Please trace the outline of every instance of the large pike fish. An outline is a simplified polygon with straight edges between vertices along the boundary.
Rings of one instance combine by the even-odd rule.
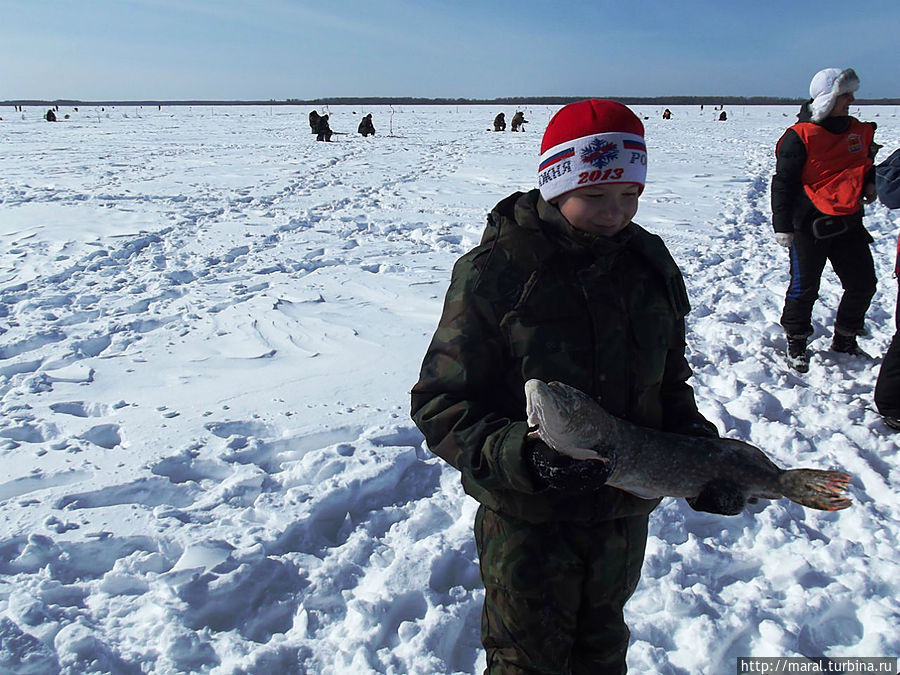
[[[646,499],[668,496],[689,498],[696,497],[705,484],[716,479],[727,479],[742,489],[745,498],[777,499],[785,497],[806,507],[829,511],[844,509],[852,503],[844,494],[852,477],[844,472],[812,469],[781,469],[758,448],[742,441],[733,439],[695,437],[665,432],[638,426],[610,415],[594,400],[581,391],[565,384],[531,379],[525,385],[527,422],[532,433],[558,452],[580,460],[609,462],[611,466],[607,484]]]

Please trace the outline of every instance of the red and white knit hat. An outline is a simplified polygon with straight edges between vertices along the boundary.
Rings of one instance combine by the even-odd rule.
[[[545,200],[550,201],[570,191],[599,184],[634,183],[643,191],[646,175],[647,155],[642,121],[627,107],[615,101],[592,99],[566,105],[552,117],[543,136],[538,176],[539,189]]]

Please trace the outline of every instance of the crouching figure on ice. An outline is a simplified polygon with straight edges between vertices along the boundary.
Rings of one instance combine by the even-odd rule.
[[[370,135],[375,136],[375,129],[371,112],[363,117],[358,126],[358,133],[365,137]]]
[[[440,320],[411,393],[412,416],[432,451],[460,471],[463,488],[480,503],[475,520],[475,536],[485,593],[481,628],[488,673],[536,672],[605,674],[624,673],[629,633],[622,610],[638,583],[646,543],[649,513],[659,504],[658,493],[640,494],[608,483],[625,465],[632,448],[616,448],[619,470],[609,462],[577,459],[557,451],[530,429],[526,414],[526,381],[565,382],[602,403],[604,411],[650,433],[668,432],[703,447],[719,433],[697,410],[685,354],[685,317],[690,309],[681,273],[662,240],[633,222],[646,178],[647,155],[642,122],[630,109],[616,102],[593,99],[566,105],[553,116],[542,138],[537,189],[508,196],[491,211],[481,244],[456,262]],[[694,509],[727,514],[740,513],[752,492],[728,475],[711,474],[688,500]]]
[[[524,118],[524,113],[521,111],[517,111],[514,115],[511,122],[511,131],[515,132],[520,131],[524,131],[524,125],[529,121]]]

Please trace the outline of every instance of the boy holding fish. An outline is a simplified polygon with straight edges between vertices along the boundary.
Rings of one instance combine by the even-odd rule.
[[[599,400],[606,411],[641,427],[700,437],[718,437],[716,429],[699,413],[688,379],[692,373],[685,358],[685,319],[689,306],[682,275],[661,239],[632,222],[646,177],[647,155],[642,122],[631,110],[617,102],[593,99],[567,105],[554,115],[543,135],[537,189],[508,196],[492,210],[481,244],[455,263],[441,318],[412,391],[412,416],[433,452],[459,470],[465,491],[480,503],[474,529],[486,595],[481,625],[488,672],[624,673],[629,633],[622,610],[639,581],[647,534],[648,516],[658,503],[606,485],[609,464],[562,456],[530,433],[526,419],[524,383],[530,379],[564,382]],[[690,503],[695,509],[728,514],[740,513],[746,503],[739,489],[725,479],[711,482]]]

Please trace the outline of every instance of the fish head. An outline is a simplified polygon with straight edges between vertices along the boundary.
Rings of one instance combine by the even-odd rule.
[[[560,382],[546,382],[536,379],[529,379],[525,385],[527,423],[534,434],[557,451],[581,459],[598,457],[595,449],[608,433],[608,421],[611,417],[596,401],[582,391]]]

